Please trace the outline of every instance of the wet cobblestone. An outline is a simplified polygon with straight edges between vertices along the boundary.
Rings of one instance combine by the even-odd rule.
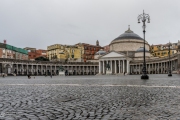
[[[153,75],[155,76],[150,76],[151,80],[144,81],[137,78],[140,76],[76,76],[62,77],[56,76],[51,79],[50,77],[38,77],[38,76],[34,79],[28,79],[25,77],[12,77],[0,78],[0,119],[11,120],[95,120],[163,120],[180,120],[180,86],[180,80],[178,75],[174,75],[173,78],[168,78],[164,75]],[[153,87],[158,86],[160,87]]]

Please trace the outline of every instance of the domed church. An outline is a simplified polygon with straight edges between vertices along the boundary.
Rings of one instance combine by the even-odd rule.
[[[100,68],[99,69],[100,73],[105,74],[122,73],[126,72],[128,75],[130,72],[130,62],[134,60],[142,60],[143,58],[144,43],[144,39],[142,38],[138,35],[133,32],[129,27],[125,32],[113,40],[110,44],[110,52],[105,54],[100,57],[99,58],[99,64]],[[149,52],[150,46],[146,40],[145,43],[146,58],[148,58],[150,57],[150,53]],[[110,68],[106,69],[108,65],[109,67]]]
[[[99,74],[142,74],[143,65],[144,61],[144,50],[145,52],[146,66],[146,70],[147,74],[160,74],[167,73],[169,68],[170,68],[176,72],[175,70],[180,71],[180,69],[178,70],[178,63],[180,67],[180,64],[177,62],[180,61],[180,60],[176,59],[178,58],[180,59],[180,49],[178,54],[176,54],[172,55],[170,59],[167,57],[162,58],[154,57],[151,55],[149,50],[150,46],[146,40],[145,43],[145,49],[144,46],[144,39],[142,38],[138,35],[133,32],[129,27],[125,32],[116,38],[109,44],[110,48],[110,52],[107,53],[103,52],[103,53],[99,58]],[[180,40],[178,43],[179,47],[180,45]],[[100,51],[99,54],[100,56]]]

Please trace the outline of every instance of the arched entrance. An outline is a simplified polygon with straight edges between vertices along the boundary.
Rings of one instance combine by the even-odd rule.
[[[3,68],[2,69],[2,73],[9,74],[9,75],[13,73],[12,69],[12,65],[10,64],[4,64]]]

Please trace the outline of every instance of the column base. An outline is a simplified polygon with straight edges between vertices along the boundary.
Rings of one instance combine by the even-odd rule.
[[[149,79],[149,76],[147,74],[143,74],[141,77],[141,79]]]
[[[109,70],[106,70],[106,75],[111,75],[113,73]]]

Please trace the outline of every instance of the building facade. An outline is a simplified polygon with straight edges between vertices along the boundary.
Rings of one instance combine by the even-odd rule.
[[[104,49],[104,51],[109,52],[110,52],[110,47],[111,46],[107,45],[103,47]]]
[[[27,50],[20,48],[18,48],[14,46],[9,45],[4,43],[0,43],[0,58],[8,58],[12,59],[27,60],[28,58],[28,54]]]
[[[81,46],[82,50],[82,58],[83,62],[86,62],[90,60],[94,60],[95,58],[94,57],[95,53],[96,53],[100,50],[104,48],[99,45],[99,41],[97,39],[96,44],[97,45],[92,45],[84,43],[79,43],[75,45],[80,46]]]
[[[82,52],[83,50],[81,46],[75,45],[69,45],[53,44],[55,45],[48,46],[47,49],[47,55],[49,59],[49,60],[54,61],[69,62],[67,61],[72,62],[81,62],[82,60]]]
[[[165,44],[153,45],[151,45],[150,50],[151,54],[155,57],[165,57],[169,55],[169,43]],[[177,43],[174,43],[170,44],[170,55],[176,54],[177,52]]]
[[[31,60],[35,60],[35,58],[42,57],[40,56],[47,57],[47,50],[39,49],[38,50],[35,48],[25,47],[27,48],[23,48],[27,50],[28,50],[28,59]]]

